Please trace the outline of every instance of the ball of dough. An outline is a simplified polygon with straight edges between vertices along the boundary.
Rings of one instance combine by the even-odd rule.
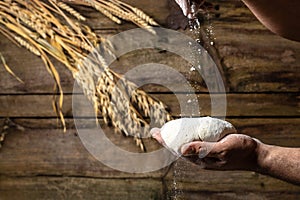
[[[213,142],[219,141],[223,137],[228,134],[236,133],[236,129],[234,128],[232,124],[226,121],[215,118],[209,117],[201,117],[199,118],[183,118],[175,120],[170,121],[163,125],[161,129],[155,128],[151,130],[152,135],[155,131],[155,133],[160,132],[161,137],[163,141],[164,145],[172,151],[180,155],[180,147],[184,144],[197,140]]]

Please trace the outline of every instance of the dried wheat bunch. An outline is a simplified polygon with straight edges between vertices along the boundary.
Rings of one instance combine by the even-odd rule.
[[[171,120],[171,115],[165,110],[166,106],[161,102],[151,97],[146,93],[138,88],[131,82],[125,79],[119,74],[113,71],[108,67],[101,51],[111,54],[109,42],[100,36],[95,34],[88,26],[79,22],[79,20],[84,21],[87,19],[67,3],[75,3],[81,5],[88,5],[98,10],[117,23],[121,22],[121,19],[130,21],[140,26],[151,30],[151,25],[157,25],[157,23],[143,12],[137,8],[133,7],[118,0],[70,0],[66,1],[50,0],[45,1],[33,0],[29,1],[25,0],[2,0],[0,3],[0,32],[15,43],[20,46],[24,47],[41,58],[56,83],[54,88],[55,92],[60,92],[59,96],[54,95],[53,107],[60,119],[65,130],[66,128],[62,110],[63,100],[63,92],[60,82],[60,77],[55,67],[49,58],[49,54],[65,65],[67,69],[71,71],[75,79],[82,88],[84,93],[93,104],[96,116],[102,115],[106,123],[111,123],[116,129],[116,131],[121,132],[128,136],[133,136],[138,146],[145,151],[142,138],[148,136],[149,132],[149,124],[146,119],[150,118],[154,119],[155,123],[161,125],[166,121]],[[2,61],[5,67],[10,73],[16,77],[5,62],[4,58],[0,55]],[[94,51],[99,44],[103,46],[102,50]]]
[[[150,25],[157,26],[158,26],[158,23],[153,19],[146,14],[141,10],[119,0],[62,0],[65,2],[73,3],[81,5],[88,5],[93,7],[97,10],[102,13],[113,21],[120,24],[121,23],[121,19],[123,20],[130,21],[134,23],[143,28],[148,28],[152,29]]]

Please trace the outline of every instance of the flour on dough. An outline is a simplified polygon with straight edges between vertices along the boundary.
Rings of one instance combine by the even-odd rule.
[[[236,133],[236,129],[234,128],[232,124],[226,121],[210,117],[201,117],[199,118],[183,118],[167,122],[160,130],[161,136],[167,147],[171,150],[177,153],[180,153],[180,148],[183,144],[191,142],[197,140],[215,142],[219,140],[223,137],[228,134]]]

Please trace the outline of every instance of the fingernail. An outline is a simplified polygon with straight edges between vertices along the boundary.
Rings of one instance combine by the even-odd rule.
[[[198,158],[199,157],[201,159],[208,155],[208,153],[209,153],[207,148],[205,147],[201,147],[199,150]]]

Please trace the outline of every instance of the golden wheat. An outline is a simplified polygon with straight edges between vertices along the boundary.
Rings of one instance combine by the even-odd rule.
[[[128,136],[133,136],[136,143],[142,150],[145,150],[142,139],[140,138],[148,136],[150,127],[146,119],[150,117],[157,123],[161,125],[166,121],[171,119],[171,115],[165,110],[166,106],[158,100],[154,99],[143,91],[136,88],[135,84],[125,79],[119,74],[110,69],[101,53],[103,51],[112,55],[112,46],[109,41],[94,33],[89,26],[79,23],[78,20],[84,20],[83,16],[70,6],[60,1],[52,0],[45,1],[33,0],[32,1],[22,0],[10,1],[0,1],[0,32],[10,39],[24,47],[42,59],[47,69],[55,81],[55,92],[61,93],[58,97],[54,95],[53,107],[55,111],[60,118],[65,129],[65,123],[62,110],[63,96],[59,73],[47,55],[50,55],[65,65],[72,73],[75,80],[80,86],[87,97],[93,104],[96,118],[100,113],[103,117],[105,123],[110,123],[116,128],[116,132],[121,132]],[[127,4],[114,0],[73,0],[66,2],[90,6],[104,14],[108,18],[117,23],[121,23],[121,19],[130,21],[144,28],[152,30],[151,25],[157,25],[157,23],[149,17],[142,11]],[[102,44],[101,51],[94,50],[100,43]]]
[[[94,8],[98,11],[102,13],[103,15],[107,17],[114,22],[118,24],[121,24],[121,20],[114,16],[114,15],[104,8],[99,6],[100,5],[95,5]]]
[[[140,18],[144,20],[151,25],[158,26],[158,23],[153,19],[147,15],[141,10],[137,8],[132,8],[132,9],[136,15],[140,17]]]
[[[61,2],[58,2],[57,5],[61,8],[65,10],[79,20],[84,21],[86,21],[86,18],[74,9],[65,3]]]
[[[27,49],[34,54],[38,56],[41,56],[41,54],[38,49],[37,49],[29,43],[20,37],[18,36],[14,36],[14,38],[19,44]]]

